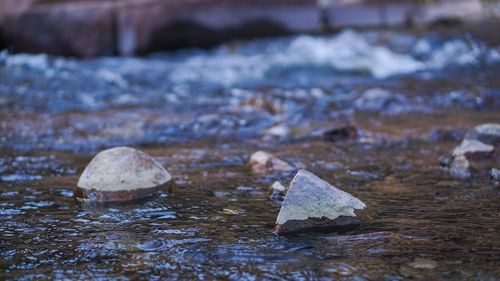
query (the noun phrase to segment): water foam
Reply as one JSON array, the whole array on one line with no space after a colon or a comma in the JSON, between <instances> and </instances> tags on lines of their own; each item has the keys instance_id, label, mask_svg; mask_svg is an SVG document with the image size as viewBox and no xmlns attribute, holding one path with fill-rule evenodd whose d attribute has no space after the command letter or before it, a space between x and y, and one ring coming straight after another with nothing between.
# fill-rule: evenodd
<instances>
[{"instance_id":1,"label":"water foam","mask_svg":"<svg viewBox=\"0 0 500 281\"><path fill-rule=\"evenodd\" d=\"M228 86L239 82L264 79L269 76L284 70L290 70L311 67L319 67L341 72L365 73L377 78L386 78L397 75L403 75L425 70L438 70L453 65L466 65L480 63L483 58L487 57L489 63L500 62L500 56L496 50L482 47L478 44L470 44L463 40L457 39L445 42L441 45L431 47L430 43L425 39L416 40L415 54L420 55L425 54L424 59L419 59L410 52L406 54L395 52L388 47L369 40L365 34L347 29L334 37L316 37L305 35L296 37L283 45L274 46L273 51L245 54L241 52L228 51L222 48L211 54L203 54L189 58L177 66L170 76L172 81L179 82L207 81Z\"/></svg>"}]
</instances>

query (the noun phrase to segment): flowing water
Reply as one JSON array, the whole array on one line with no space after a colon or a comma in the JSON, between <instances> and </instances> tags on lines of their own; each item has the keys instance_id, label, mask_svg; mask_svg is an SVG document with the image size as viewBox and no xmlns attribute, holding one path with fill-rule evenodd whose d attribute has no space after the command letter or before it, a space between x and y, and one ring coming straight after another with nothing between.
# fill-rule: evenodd
<instances>
[{"instance_id":1,"label":"flowing water","mask_svg":"<svg viewBox=\"0 0 500 281\"><path fill-rule=\"evenodd\" d=\"M400 32L362 32L347 30L329 37L298 36L228 44L211 51L192 50L141 57L82 60L23 54L0 53L0 279L15 280L70 279L115 280L140 279L203 279L248 280L275 279L401 280L411 278L426 280L500 280L500 191L485 176L463 181L452 178L440 165L440 159L458 144L467 129L483 122L500 122L500 51L466 36L429 34L422 36ZM270 151L301 168L306 168L340 188L357 196L376 212L359 228L344 233L310 233L278 237L271 234L280 205L269 198L269 186L277 179L287 185L294 173L254 176L245 164L250 154L258 150ZM153 199L126 205L89 206L76 203L73 192L80 173L98 150L119 145L137 146L153 156L174 175L175 188L162 191ZM323 139L320 131L349 123L359 129L357 138Z\"/></svg>"}]
</instances>

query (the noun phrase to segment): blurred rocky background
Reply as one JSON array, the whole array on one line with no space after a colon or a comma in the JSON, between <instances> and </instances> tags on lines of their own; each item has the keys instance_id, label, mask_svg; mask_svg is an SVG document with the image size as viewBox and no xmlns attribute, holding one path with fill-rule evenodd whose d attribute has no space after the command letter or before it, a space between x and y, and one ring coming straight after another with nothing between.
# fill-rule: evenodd
<instances>
[{"instance_id":1,"label":"blurred rocky background","mask_svg":"<svg viewBox=\"0 0 500 281\"><path fill-rule=\"evenodd\" d=\"M500 10L499 1L461 0L409 0L405 1L385 0L279 0L275 1L255 0L109 0L102 1L87 0L0 0L0 49L7 49L13 52L28 52L80 57L88 57L114 55L137 55L164 50L173 50L186 47L211 47L228 40L243 39L299 33L316 33L333 32L341 28L349 26L367 28L376 27L403 28L417 31L427 29L444 29L452 25L454 31L469 32L487 42L497 44L500 40L500 33L491 31L491 27L498 26Z\"/></svg>"}]
</instances>

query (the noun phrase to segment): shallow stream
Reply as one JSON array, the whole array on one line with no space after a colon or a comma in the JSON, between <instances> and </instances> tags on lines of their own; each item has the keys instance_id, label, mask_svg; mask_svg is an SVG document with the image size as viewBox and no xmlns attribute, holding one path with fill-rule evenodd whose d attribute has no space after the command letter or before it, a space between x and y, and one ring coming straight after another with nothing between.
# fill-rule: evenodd
<instances>
[{"instance_id":1,"label":"shallow stream","mask_svg":"<svg viewBox=\"0 0 500 281\"><path fill-rule=\"evenodd\" d=\"M15 280L69 279L94 280L160 279L291 280L401 280L413 277L422 280L500 280L500 191L485 176L461 182L440 166L440 159L459 143L467 129L481 123L500 121L500 49L472 40L467 36L428 34L421 36L400 32L363 32L348 30L329 37L298 36L228 44L211 51L194 50L136 58L105 58L86 60L19 54L0 53L0 279ZM342 233L311 233L276 237L272 232L280 205L269 198L269 186L277 179L287 185L294 173L254 176L246 165L249 155L258 150L266 150L312 172L364 201L375 214L357 229ZM132 204L96 207L81 205L72 196L80 172L100 149L126 144L142 149L162 163L174 175L175 189L162 191L156 198ZM348 124L357 128L357 138L324 138L321 131Z\"/></svg>"}]
</instances>

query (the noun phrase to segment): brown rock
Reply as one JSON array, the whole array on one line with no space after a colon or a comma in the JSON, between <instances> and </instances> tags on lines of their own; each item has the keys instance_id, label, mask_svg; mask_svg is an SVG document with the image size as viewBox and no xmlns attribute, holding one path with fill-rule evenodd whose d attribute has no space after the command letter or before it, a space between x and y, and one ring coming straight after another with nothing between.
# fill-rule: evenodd
<instances>
[{"instance_id":1,"label":"brown rock","mask_svg":"<svg viewBox=\"0 0 500 281\"><path fill-rule=\"evenodd\" d=\"M358 131L356 127L352 125L348 124L346 125L339 125L323 130L320 134L323 139L330 141L339 141L356 139L358 135Z\"/></svg>"},{"instance_id":2,"label":"brown rock","mask_svg":"<svg viewBox=\"0 0 500 281\"><path fill-rule=\"evenodd\" d=\"M190 46L212 46L227 40L251 38L265 36L280 35L295 31L309 31L318 29L320 25L319 17L316 6L316 1L308 0L280 1L251 0L243 1L199 1L195 0L175 1L165 1L155 0L146 2L141 0L127 0L120 6L118 18L119 36L118 50L122 54L132 54Z\"/></svg>"},{"instance_id":3,"label":"brown rock","mask_svg":"<svg viewBox=\"0 0 500 281\"><path fill-rule=\"evenodd\" d=\"M114 23L114 11L112 3L106 2L73 2L34 6L22 12L11 13L5 16L4 23L4 36L9 48L16 52L43 52L48 54L87 57L102 55L114 55L114 42L115 38Z\"/></svg>"},{"instance_id":4,"label":"brown rock","mask_svg":"<svg viewBox=\"0 0 500 281\"><path fill-rule=\"evenodd\" d=\"M9 14L22 12L28 9L32 4L33 0L1 0L0 3L0 25L3 20L4 17Z\"/></svg>"}]
</instances>

